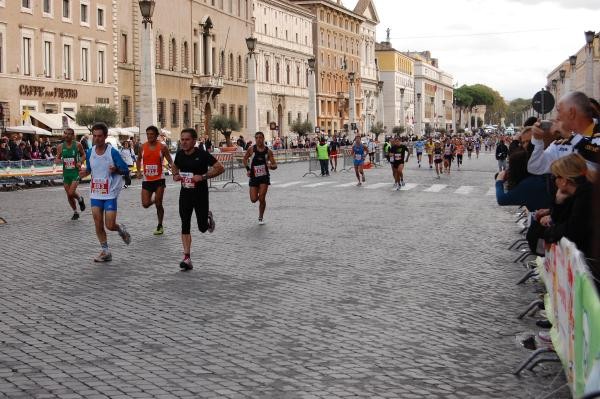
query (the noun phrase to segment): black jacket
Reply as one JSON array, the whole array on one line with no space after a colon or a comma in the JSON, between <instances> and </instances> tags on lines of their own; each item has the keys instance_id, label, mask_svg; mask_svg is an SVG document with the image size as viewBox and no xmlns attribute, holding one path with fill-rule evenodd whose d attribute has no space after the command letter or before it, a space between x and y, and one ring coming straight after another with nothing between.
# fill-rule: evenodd
<instances>
[{"instance_id":1,"label":"black jacket","mask_svg":"<svg viewBox=\"0 0 600 399\"><path fill-rule=\"evenodd\" d=\"M496 148L496 160L505 160L508 156L508 148L503 142L499 142Z\"/></svg>"}]
</instances>

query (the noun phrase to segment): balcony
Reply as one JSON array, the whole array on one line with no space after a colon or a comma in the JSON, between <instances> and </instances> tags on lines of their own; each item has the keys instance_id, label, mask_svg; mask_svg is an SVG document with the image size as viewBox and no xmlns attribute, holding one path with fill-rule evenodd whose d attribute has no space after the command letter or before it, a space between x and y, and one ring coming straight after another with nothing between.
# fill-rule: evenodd
<instances>
[{"instance_id":1,"label":"balcony","mask_svg":"<svg viewBox=\"0 0 600 399\"><path fill-rule=\"evenodd\" d=\"M223 78L218 76L199 76L194 79L193 86L198 87L201 89L214 89L219 90L223 88Z\"/></svg>"}]
</instances>

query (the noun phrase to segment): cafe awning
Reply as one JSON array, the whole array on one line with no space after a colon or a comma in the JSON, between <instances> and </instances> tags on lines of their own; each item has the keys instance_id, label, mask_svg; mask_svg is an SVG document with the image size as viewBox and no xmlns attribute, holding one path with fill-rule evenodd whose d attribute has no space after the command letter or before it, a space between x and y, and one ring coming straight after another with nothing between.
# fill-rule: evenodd
<instances>
[{"instance_id":1,"label":"cafe awning","mask_svg":"<svg viewBox=\"0 0 600 399\"><path fill-rule=\"evenodd\" d=\"M45 127L52 131L54 135L62 135L64 123L66 123L69 128L73 129L76 135L88 134L90 133L87 127L77 125L67 114L52 114L33 111L29 111L29 115L33 124L39 127Z\"/></svg>"}]
</instances>

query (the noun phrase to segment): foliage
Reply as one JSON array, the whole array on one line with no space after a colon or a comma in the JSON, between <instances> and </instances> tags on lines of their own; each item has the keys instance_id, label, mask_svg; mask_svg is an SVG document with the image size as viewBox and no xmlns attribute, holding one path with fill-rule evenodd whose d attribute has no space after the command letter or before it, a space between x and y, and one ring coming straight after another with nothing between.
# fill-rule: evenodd
<instances>
[{"instance_id":1,"label":"foliage","mask_svg":"<svg viewBox=\"0 0 600 399\"><path fill-rule=\"evenodd\" d=\"M483 84L475 84L470 86L464 85L454 90L455 101L458 107L467 110L471 110L479 105L485 105L486 108L485 120L499 119L506 116L507 108L507 104L501 95L495 90ZM483 121L480 123L477 119L477 126L482 126ZM474 126L475 121L473 117L472 121Z\"/></svg>"},{"instance_id":2,"label":"foliage","mask_svg":"<svg viewBox=\"0 0 600 399\"><path fill-rule=\"evenodd\" d=\"M216 115L211 118L210 124L210 129L218 131L225 137L226 141L226 146L231 148L231 135L232 131L239 131L240 127L239 123L236 119L230 118L225 115Z\"/></svg>"},{"instance_id":3,"label":"foliage","mask_svg":"<svg viewBox=\"0 0 600 399\"><path fill-rule=\"evenodd\" d=\"M82 126L86 126L91 131L92 126L96 123L101 122L105 124L110 128L116 126L118 118L117 113L114 108L101 106L94 107L86 107L79 110L75 116L76 123Z\"/></svg>"},{"instance_id":4,"label":"foliage","mask_svg":"<svg viewBox=\"0 0 600 399\"><path fill-rule=\"evenodd\" d=\"M304 136L312 132L313 132L313 127L311 122L307 120L303 121L299 118L290 126L290 130L296 133L300 137Z\"/></svg>"},{"instance_id":5,"label":"foliage","mask_svg":"<svg viewBox=\"0 0 600 399\"><path fill-rule=\"evenodd\" d=\"M394 126L392 130L392 133L395 135L399 135L405 132L406 130L404 126Z\"/></svg>"},{"instance_id":6,"label":"foliage","mask_svg":"<svg viewBox=\"0 0 600 399\"><path fill-rule=\"evenodd\" d=\"M377 141L379 136L384 132L384 126L382 122L377 122L376 124L372 126L370 130L375 136L375 140Z\"/></svg>"},{"instance_id":7,"label":"foliage","mask_svg":"<svg viewBox=\"0 0 600 399\"><path fill-rule=\"evenodd\" d=\"M529 99L518 98L511 101L508 105L506 113L509 120L509 124L512 122L517 126L522 126L524 122L522 113L531 106L531 100Z\"/></svg>"}]
</instances>

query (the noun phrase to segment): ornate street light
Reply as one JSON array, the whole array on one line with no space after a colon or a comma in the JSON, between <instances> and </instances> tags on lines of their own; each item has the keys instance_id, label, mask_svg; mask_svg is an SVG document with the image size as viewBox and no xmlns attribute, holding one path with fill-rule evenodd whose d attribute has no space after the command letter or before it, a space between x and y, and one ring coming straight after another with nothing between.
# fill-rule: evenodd
<instances>
[{"instance_id":1,"label":"ornate street light","mask_svg":"<svg viewBox=\"0 0 600 399\"><path fill-rule=\"evenodd\" d=\"M315 58L309 58L308 61L309 68L312 70L314 70L316 62Z\"/></svg>"},{"instance_id":2,"label":"ornate street light","mask_svg":"<svg viewBox=\"0 0 600 399\"><path fill-rule=\"evenodd\" d=\"M557 79L553 79L551 82L551 86L553 91L556 91L557 87Z\"/></svg>"},{"instance_id":3,"label":"ornate street light","mask_svg":"<svg viewBox=\"0 0 600 399\"><path fill-rule=\"evenodd\" d=\"M309 121L315 130L317 126L317 112L316 89L316 81L315 72L316 60L313 56L307 60L309 66L308 87L309 96L308 101L308 114Z\"/></svg>"},{"instance_id":4,"label":"ornate street light","mask_svg":"<svg viewBox=\"0 0 600 399\"><path fill-rule=\"evenodd\" d=\"M575 68L577 60L577 55L573 55L569 57L569 63L571 67L572 72Z\"/></svg>"},{"instance_id":5,"label":"ornate street light","mask_svg":"<svg viewBox=\"0 0 600 399\"><path fill-rule=\"evenodd\" d=\"M563 82L564 84L564 80L566 75L566 70L562 69L560 70L559 71L559 76L562 84Z\"/></svg>"},{"instance_id":6,"label":"ornate street light","mask_svg":"<svg viewBox=\"0 0 600 399\"><path fill-rule=\"evenodd\" d=\"M588 51L591 52L592 48L593 41L595 36L595 32L593 31L586 31L585 33L584 31L586 43L588 47Z\"/></svg>"},{"instance_id":7,"label":"ornate street light","mask_svg":"<svg viewBox=\"0 0 600 399\"><path fill-rule=\"evenodd\" d=\"M348 75L350 83L353 84L355 80L355 72L349 72Z\"/></svg>"},{"instance_id":8,"label":"ornate street light","mask_svg":"<svg viewBox=\"0 0 600 399\"><path fill-rule=\"evenodd\" d=\"M139 0L138 2L143 19L143 23L145 28L149 22L152 27L152 22L151 18L152 18L155 6L155 0Z\"/></svg>"},{"instance_id":9,"label":"ornate street light","mask_svg":"<svg viewBox=\"0 0 600 399\"><path fill-rule=\"evenodd\" d=\"M247 47L250 53L254 53L256 47L257 39L258 38L253 37L249 37L245 39L246 41Z\"/></svg>"},{"instance_id":10,"label":"ornate street light","mask_svg":"<svg viewBox=\"0 0 600 399\"><path fill-rule=\"evenodd\" d=\"M247 84L248 82L247 94L248 98L247 103L247 132L253 135L258 131L257 94L256 79L256 69L255 52L257 40L255 37L251 36L246 39L246 44L249 52L248 55L248 75Z\"/></svg>"},{"instance_id":11,"label":"ornate street light","mask_svg":"<svg viewBox=\"0 0 600 399\"><path fill-rule=\"evenodd\" d=\"M383 90L384 82L382 81L378 81L378 88L380 92Z\"/></svg>"}]
</instances>

